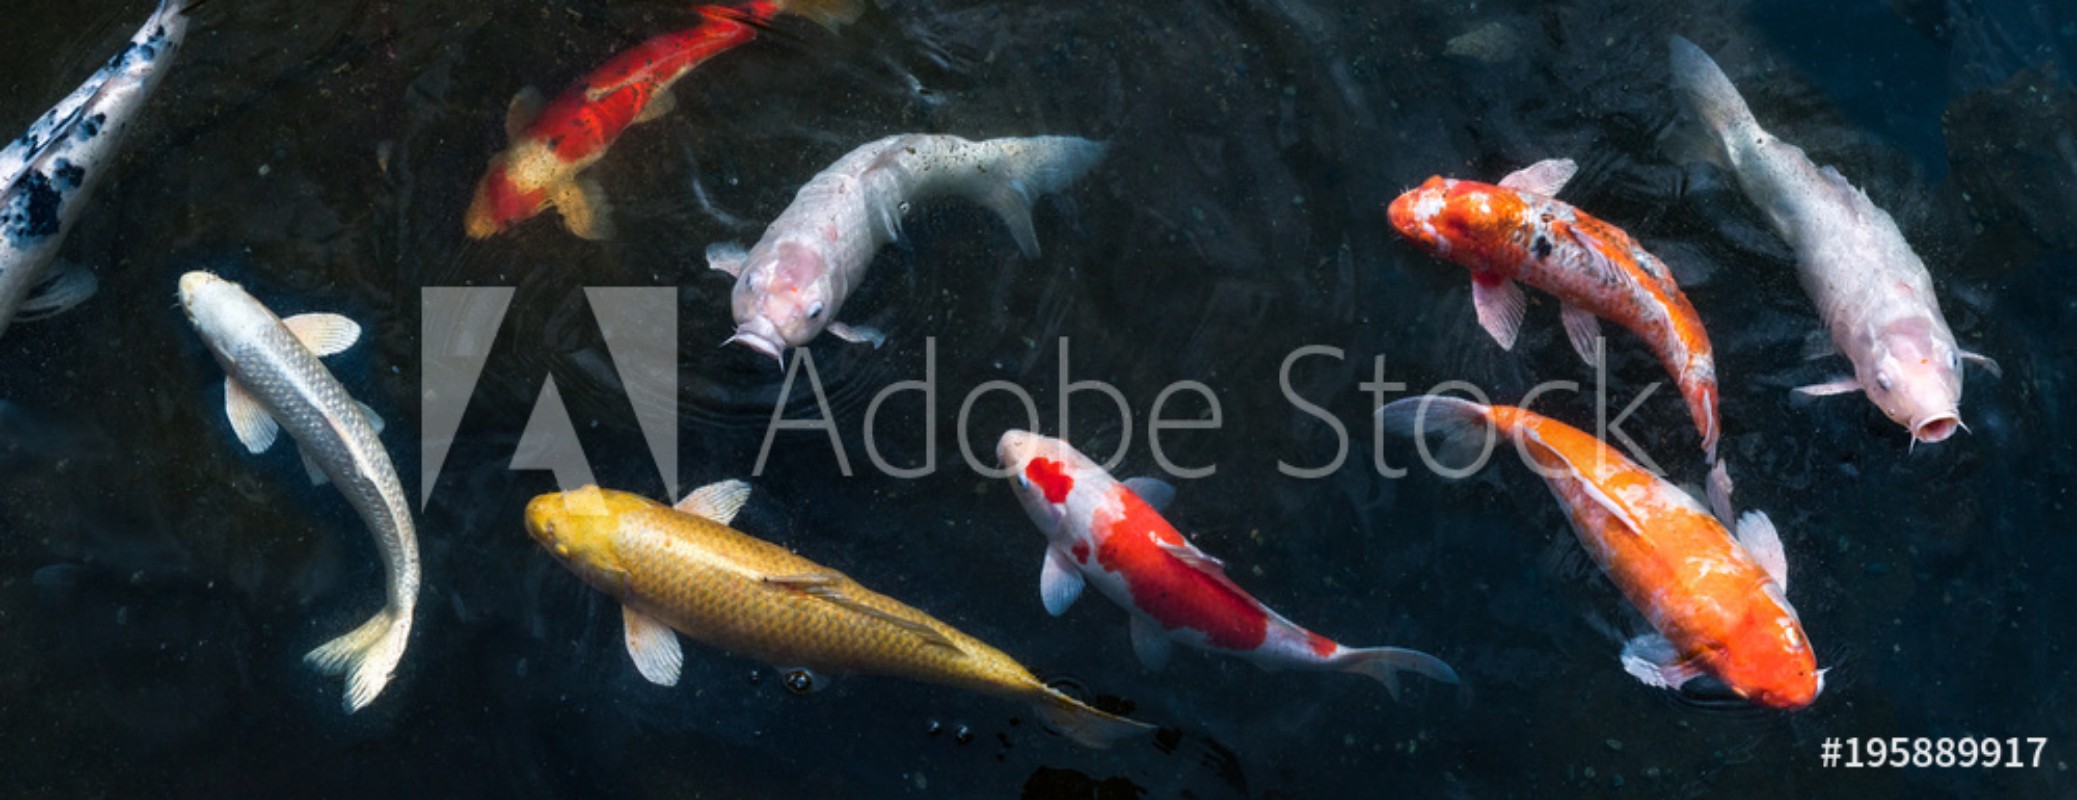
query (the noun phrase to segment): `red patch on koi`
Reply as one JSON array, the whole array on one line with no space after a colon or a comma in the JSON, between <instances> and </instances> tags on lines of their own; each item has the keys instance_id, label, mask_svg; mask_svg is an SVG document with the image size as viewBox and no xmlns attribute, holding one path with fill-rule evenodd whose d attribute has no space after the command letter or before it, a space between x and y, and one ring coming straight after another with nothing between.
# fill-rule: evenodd
<instances>
[{"instance_id":1,"label":"red patch on koi","mask_svg":"<svg viewBox=\"0 0 2077 800\"><path fill-rule=\"evenodd\" d=\"M1337 643L1316 633L1307 632L1308 646L1314 654L1322 658L1331 657L1339 647Z\"/></svg>"},{"instance_id":2,"label":"red patch on koi","mask_svg":"<svg viewBox=\"0 0 2077 800\"><path fill-rule=\"evenodd\" d=\"M1026 469L1026 476L1034 484L1040 487L1048 502L1056 504L1063 503L1073 488L1073 479L1066 474L1061 463L1048 459L1040 458L1032 460Z\"/></svg>"},{"instance_id":3,"label":"red patch on koi","mask_svg":"<svg viewBox=\"0 0 2077 800\"><path fill-rule=\"evenodd\" d=\"M1188 565L1163 549L1162 543L1177 544L1184 541L1169 523L1135 494L1119 490L1120 516L1112 522L1096 553L1100 565L1125 579L1135 606L1169 631L1185 627L1202 633L1210 646L1230 651L1253 651L1266 640L1269 618L1261 604L1229 580Z\"/></svg>"},{"instance_id":4,"label":"red patch on koi","mask_svg":"<svg viewBox=\"0 0 2077 800\"><path fill-rule=\"evenodd\" d=\"M1090 553L1089 545L1085 542L1077 541L1071 549L1072 554L1078 564L1086 564Z\"/></svg>"}]
</instances>

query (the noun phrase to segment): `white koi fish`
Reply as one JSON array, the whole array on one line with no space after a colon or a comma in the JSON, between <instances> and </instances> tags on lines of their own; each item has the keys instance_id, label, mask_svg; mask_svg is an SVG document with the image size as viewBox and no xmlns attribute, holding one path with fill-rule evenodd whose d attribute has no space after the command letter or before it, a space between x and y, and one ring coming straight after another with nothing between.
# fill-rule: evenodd
<instances>
[{"instance_id":1,"label":"white koi fish","mask_svg":"<svg viewBox=\"0 0 2077 800\"><path fill-rule=\"evenodd\" d=\"M266 451L284 427L297 444L313 483L333 482L362 517L383 553L387 576L386 608L354 631L310 651L304 659L326 675L348 675L343 705L349 714L367 705L384 689L405 652L421 576L414 524L394 466L378 437L382 420L370 409L354 400L317 359L343 351L359 338L360 326L335 314L306 314L281 319L237 285L207 272L195 271L181 277L179 291L184 311L226 373L226 410L237 438L253 453Z\"/></svg>"},{"instance_id":2,"label":"white koi fish","mask_svg":"<svg viewBox=\"0 0 2077 800\"><path fill-rule=\"evenodd\" d=\"M165 74L183 40L192 0L165 0L122 50L75 91L36 120L23 135L0 148L0 262L0 333L17 317L36 319L65 311L93 295L96 279L84 269L72 268L47 281L45 273L101 176L111 168L123 137Z\"/></svg>"},{"instance_id":3,"label":"white koi fish","mask_svg":"<svg viewBox=\"0 0 2077 800\"><path fill-rule=\"evenodd\" d=\"M1396 699L1399 672L1413 672L1444 683L1458 683L1458 676L1446 663L1426 653L1393 647L1349 648L1287 620L1229 579L1223 563L1187 542L1158 512L1175 493L1167 484L1147 477L1118 482L1099 465L1064 441L1013 429L1000 437L997 460L1010 472L1020 502L1048 540L1040 587L1045 609L1055 616L1062 614L1090 583L1129 614L1134 651L1148 669L1161 670L1174 643L1239 656L1267 669L1298 669L1351 672L1379 680Z\"/></svg>"},{"instance_id":4,"label":"white koi fish","mask_svg":"<svg viewBox=\"0 0 2077 800\"><path fill-rule=\"evenodd\" d=\"M1967 360L1999 373L1991 358L1960 349L1941 312L1928 271L1890 216L1832 167L1817 167L1801 149L1762 130L1741 95L1709 56L1689 41L1676 35L1669 40L1675 89L1714 136L1717 157L1777 232L1796 251L1801 282L1828 329L1834 346L1853 363L1855 375L1797 389L1810 397L1862 391L1886 416L1910 430L1913 442L1939 443L1961 426L1962 361Z\"/></svg>"},{"instance_id":5,"label":"white koi fish","mask_svg":"<svg viewBox=\"0 0 2077 800\"><path fill-rule=\"evenodd\" d=\"M841 305L861 282L877 249L900 236L900 221L913 201L955 194L991 208L1003 218L1026 258L1040 254L1030 212L1036 196L1061 190L1092 167L1105 152L1105 144L1073 137L1003 138L974 142L950 135L905 134L884 138L857 148L814 177L748 252L733 244L714 245L707 250L710 267L737 277L731 302L738 328L731 339L780 360L785 348L803 346L825 329L847 341L879 345L885 337L876 330L834 322Z\"/></svg>"}]
</instances>

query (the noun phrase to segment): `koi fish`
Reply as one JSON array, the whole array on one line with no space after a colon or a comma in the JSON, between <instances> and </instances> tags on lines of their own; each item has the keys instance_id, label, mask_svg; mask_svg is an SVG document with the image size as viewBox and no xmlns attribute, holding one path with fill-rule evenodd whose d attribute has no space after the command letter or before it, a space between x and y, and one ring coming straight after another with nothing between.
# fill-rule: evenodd
<instances>
[{"instance_id":1,"label":"koi fish","mask_svg":"<svg viewBox=\"0 0 2077 800\"><path fill-rule=\"evenodd\" d=\"M1446 663L1426 653L1391 647L1350 648L1292 623L1230 580L1223 563L1188 542L1160 515L1175 491L1158 479L1136 478L1121 482L1065 441L1013 429L998 440L997 459L1010 474L1020 502L1049 541L1041 571L1040 594L1046 611L1057 617L1073 604L1088 582L1128 612L1134 652L1148 669L1158 671L1166 664L1173 642L1241 657L1267 669L1283 668L1349 672L1376 679L1397 699L1400 672L1413 672L1444 683L1458 683L1458 676Z\"/></svg>"},{"instance_id":2,"label":"koi fish","mask_svg":"<svg viewBox=\"0 0 2077 800\"><path fill-rule=\"evenodd\" d=\"M684 660L674 631L711 646L780 666L789 689L804 693L827 685L827 675L854 673L889 675L1030 702L1050 726L1082 745L1102 748L1122 738L1149 733L1149 726L1095 709L1047 686L1011 657L921 611L863 587L848 576L728 526L750 495L747 483L731 480L700 488L672 508L633 494L590 487L535 497L525 511L529 534L582 580L621 603L626 647L641 676L657 685L675 686Z\"/></svg>"},{"instance_id":3,"label":"koi fish","mask_svg":"<svg viewBox=\"0 0 2077 800\"><path fill-rule=\"evenodd\" d=\"M373 701L393 675L406 649L420 580L420 565L412 515L392 462L379 439L383 421L373 410L354 400L318 359L345 350L360 337L360 326L336 314L306 314L280 319L238 285L201 270L182 275L178 289L183 310L226 373L225 407L236 437L254 454L268 450L283 428L295 440L313 484L334 483L364 520L384 557L388 598L384 609L353 631L309 652L304 660L326 675L347 675L343 706L351 714Z\"/></svg>"},{"instance_id":4,"label":"koi fish","mask_svg":"<svg viewBox=\"0 0 2077 800\"><path fill-rule=\"evenodd\" d=\"M1772 708L1795 709L1810 705L1822 690L1823 676L1794 607L1786 599L1787 559L1777 531L1764 512L1752 511L1737 518L1735 539L1725 528L1731 518L1727 474L1719 461L1711 481L1715 517L1686 492L1642 468L1590 434L1520 408L1482 405L1457 398L1429 396L1394 401L1377 412L1383 428L1408 437L1437 432L1459 442L1482 437L1489 430L1517 443L1563 507L1582 545L1655 631L1629 640L1620 656L1626 672L1650 686L1675 689L1703 675L1712 676L1742 698Z\"/></svg>"},{"instance_id":5,"label":"koi fish","mask_svg":"<svg viewBox=\"0 0 2077 800\"><path fill-rule=\"evenodd\" d=\"M111 169L122 140L164 76L183 42L190 12L199 0L163 0L155 12L121 50L71 94L40 117L23 135L0 148L0 243L0 333L19 315L27 321L66 311L89 298L97 288L93 275L75 266L46 281L46 272L101 177Z\"/></svg>"},{"instance_id":6,"label":"koi fish","mask_svg":"<svg viewBox=\"0 0 2077 800\"><path fill-rule=\"evenodd\" d=\"M676 108L672 85L710 58L755 39L759 28L784 12L807 17L833 30L856 19L863 10L858 0L776 0L772 2L753 2L731 9L701 6L702 23L691 28L660 35L618 54L547 104L532 87L519 92L508 106L505 127L510 146L492 159L465 215L465 230L471 238L481 239L496 235L554 206L568 229L584 239L612 239L611 208L598 184L583 173L602 158L628 127L659 118Z\"/></svg>"},{"instance_id":7,"label":"koi fish","mask_svg":"<svg viewBox=\"0 0 2077 800\"><path fill-rule=\"evenodd\" d=\"M1744 193L1796 253L1800 280L1829 332L1833 345L1853 363L1854 375L1796 389L1807 397L1862 392L1890 419L1910 430L1913 444L1944 441L1962 424L1958 410L1962 392L1962 361L1970 361L1999 374L1995 360L1960 349L1941 311L1928 270L1901 234L1893 219L1832 167L1817 167L1800 148L1774 137L1760 127L1741 95L1709 56L1685 38L1673 36L1670 60L1676 91L1711 134L1707 155L1733 174Z\"/></svg>"},{"instance_id":8,"label":"koi fish","mask_svg":"<svg viewBox=\"0 0 2077 800\"><path fill-rule=\"evenodd\" d=\"M1575 352L1589 364L1597 364L1598 318L1613 321L1643 339L1680 388L1709 460L1714 461L1719 438L1718 385L1710 341L1697 314L1664 264L1619 228L1553 198L1577 171L1571 159L1545 160L1506 176L1498 185L1436 177L1391 201L1387 215L1399 233L1432 253L1470 269L1476 318L1504 350L1512 350L1525 312L1525 297L1516 282L1526 283L1560 298L1562 323Z\"/></svg>"},{"instance_id":9,"label":"koi fish","mask_svg":"<svg viewBox=\"0 0 2077 800\"><path fill-rule=\"evenodd\" d=\"M834 321L840 307L862 280L878 248L900 237L900 220L914 201L941 195L959 195L994 210L1009 227L1025 258L1040 254L1030 208L1035 197L1064 189L1102 158L1105 144L1073 137L1003 138L974 142L950 135L906 134L880 139L855 149L809 181L750 251L736 244L717 244L708 249L709 266L737 278L731 299L737 330L728 341L742 344L782 362L784 348L804 346L825 329L846 341L879 346L885 339L881 332Z\"/></svg>"}]
</instances>

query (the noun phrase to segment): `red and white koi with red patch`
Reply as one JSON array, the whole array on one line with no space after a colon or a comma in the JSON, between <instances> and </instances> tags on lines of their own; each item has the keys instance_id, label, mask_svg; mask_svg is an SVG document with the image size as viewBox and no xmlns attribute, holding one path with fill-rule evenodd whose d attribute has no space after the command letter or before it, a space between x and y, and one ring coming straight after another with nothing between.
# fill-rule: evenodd
<instances>
[{"instance_id":1,"label":"red and white koi with red patch","mask_svg":"<svg viewBox=\"0 0 2077 800\"><path fill-rule=\"evenodd\" d=\"M1435 177L1396 198L1388 207L1389 220L1402 235L1438 256L1467 267L1472 273L1473 298L1478 321L1504 349L1511 351L1524 316L1526 301L1517 280L1558 297L1563 324L1575 352L1589 364L1597 364L1598 317L1617 323L1643 339L1676 382L1688 406L1709 460L1713 462L1719 437L1717 380L1710 341L1698 315L1664 265L1621 229L1553 198L1578 169L1570 159L1545 160L1509 175L1497 185Z\"/></svg>"},{"instance_id":2,"label":"red and white koi with red patch","mask_svg":"<svg viewBox=\"0 0 2077 800\"><path fill-rule=\"evenodd\" d=\"M1048 612L1058 617L1077 599L1088 582L1128 612L1135 653L1151 671L1163 668L1173 642L1242 657L1266 669L1285 668L1352 672L1377 679L1397 698L1399 672L1412 672L1453 685L1459 678L1447 664L1427 653L1391 647L1350 648L1296 625L1259 601L1228 578L1224 564L1191 544L1158 512L1174 495L1173 487L1153 478L1137 478L1121 482L1065 441L1013 429L1002 436L997 449L998 460L1010 472L1021 503L1050 541L1041 576L1041 596Z\"/></svg>"}]
</instances>

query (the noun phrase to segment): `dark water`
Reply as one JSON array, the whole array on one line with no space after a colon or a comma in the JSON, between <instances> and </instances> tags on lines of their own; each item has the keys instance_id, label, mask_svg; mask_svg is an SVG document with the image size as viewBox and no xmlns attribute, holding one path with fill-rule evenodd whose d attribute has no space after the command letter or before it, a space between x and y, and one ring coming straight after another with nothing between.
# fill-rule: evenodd
<instances>
[{"instance_id":1,"label":"dark water","mask_svg":"<svg viewBox=\"0 0 2077 800\"><path fill-rule=\"evenodd\" d=\"M466 243L459 220L514 92L531 82L553 91L625 46L693 19L676 3L397 2L213 2L65 253L102 275L103 293L75 312L0 338L0 789L8 795L507 795L1099 797L2072 796L2077 685L2069 665L2077 545L2069 531L2072 268L2077 268L2077 8L2043 3L1100 3L886 2L838 38L798 25L715 60L678 87L679 112L630 133L594 173L617 201L618 241L586 244L545 218L489 243ZM1643 624L1585 559L1543 486L1510 462L1463 481L1382 478L1369 467L1372 360L1414 388L1460 378L1508 400L1542 379L1590 380L1539 300L1515 354L1501 354L1475 325L1462 271L1414 252L1383 223L1382 203L1433 173L1485 179L1562 154L1584 166L1566 199L1624 226L1676 267L1714 337L1739 503L1771 513L1788 543L1794 599L1830 679L1817 704L1796 714L1700 707L1640 686L1618 668L1619 641ZM759 489L738 524L915 605L1167 730L1156 742L1088 752L1046 732L1020 706L948 690L862 676L805 699L787 694L768 667L688 643L686 678L673 690L642 682L621 650L618 614L526 538L518 512L552 477L506 467L543 379L559 384L602 484L665 494L580 287L681 286L680 488L741 476ZM1414 682L1402 704L1353 675L1277 673L1187 650L1156 675L1132 657L1122 611L1091 598L1054 620L1036 598L1041 541L1005 486L964 466L954 417L970 389L995 379L1028 387L1051 433L1060 404L1061 336L1071 339L1070 378L1111 381L1134 407L1123 475L1155 471L1146 431L1154 397L1175 380L1200 380L1218 395L1220 428L1163 433L1169 460L1218 471L1181 484L1171 518L1257 595L1298 622L1352 644L1393 644L1437 653L1466 677L1464 692ZM373 706L349 719L299 654L354 625L380 603L381 566L360 523L333 489L307 487L286 447L250 457L229 436L217 369L171 301L177 274L203 266L240 281L279 312L340 311L371 334L331 368L393 424L384 438L416 496L421 286L516 286L517 295L419 526L427 580L403 670ZM2003 380L1972 372L1962 413L1974 433L1909 451L1902 431L1858 398L1792 403L1786 390L1841 368L1800 355L1816 322L1783 247L1721 175L1669 159L1664 39L1680 31L1721 60L1771 129L1869 188L1929 262L1959 340L2004 362ZM748 350L726 349L728 281L703 268L709 242L753 239L809 176L860 142L905 130L984 136L1068 133L1110 141L1107 161L1037 216L1044 257L1026 261L988 212L952 201L920 206L844 316L890 333L879 352L825 338L812 348L857 476L844 478L822 433L783 433L753 479L781 374ZM11 5L0 28L0 124L23 126L95 68L149 11L144 2ZM1818 749L1829 736L2047 736L2039 768L1822 769ZM921 376L932 337L940 392L932 415L910 394L883 408L879 444L905 466L923 462L926 420L936 420L937 472L905 481L872 473L859 434L866 405L883 386ZM1684 483L1702 478L1686 413L1661 390L1626 427ZM1319 481L1278 474L1335 458L1337 436L1279 389L1279 365L1308 344L1344 351L1299 361L1289 382L1351 431L1346 465ZM1662 374L1632 338L1615 336L1608 392L1617 408ZM1073 396L1076 443L1107 454L1124 433L1115 411L1094 392ZM1023 411L1000 394L978 401L966 429L980 455ZM1548 412L1585 426L1596 412L1592 396L1550 398ZM1204 404L1183 394L1164 416L1195 419Z\"/></svg>"}]
</instances>

